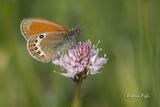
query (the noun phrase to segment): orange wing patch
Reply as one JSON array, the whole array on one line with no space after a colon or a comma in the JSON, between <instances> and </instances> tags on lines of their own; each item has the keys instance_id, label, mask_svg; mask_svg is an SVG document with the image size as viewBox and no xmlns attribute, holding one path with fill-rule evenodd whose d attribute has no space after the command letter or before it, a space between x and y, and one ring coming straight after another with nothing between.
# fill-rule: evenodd
<instances>
[{"instance_id":1,"label":"orange wing patch","mask_svg":"<svg viewBox=\"0 0 160 107\"><path fill-rule=\"evenodd\" d=\"M66 28L62 26L48 21L43 19L24 19L21 23L21 30L25 38L28 39L35 35L36 34L38 34L44 32L64 32L69 30L67 29Z\"/></svg>"}]
</instances>

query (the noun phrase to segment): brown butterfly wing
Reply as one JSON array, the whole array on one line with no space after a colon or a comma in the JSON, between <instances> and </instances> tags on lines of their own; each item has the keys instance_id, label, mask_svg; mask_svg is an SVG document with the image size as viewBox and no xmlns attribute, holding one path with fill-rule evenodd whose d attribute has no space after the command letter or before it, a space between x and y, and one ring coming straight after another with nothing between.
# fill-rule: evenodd
<instances>
[{"instance_id":1,"label":"brown butterfly wing","mask_svg":"<svg viewBox=\"0 0 160 107\"><path fill-rule=\"evenodd\" d=\"M21 31L24 37L27 39L31 38L33 36L37 36L35 35L43 32L63 32L69 30L64 27L55 23L42 19L24 19L21 23Z\"/></svg>"},{"instance_id":2,"label":"brown butterfly wing","mask_svg":"<svg viewBox=\"0 0 160 107\"><path fill-rule=\"evenodd\" d=\"M58 58L58 52L61 52L63 50L65 41L66 33L67 32L51 32L49 33L44 33L36 35L35 34L32 38L31 37L28 41L27 47L29 52L33 58L34 58L40 61L44 62L48 62L56 58L57 56ZM40 37L44 36L43 37L43 38Z\"/></svg>"}]
</instances>

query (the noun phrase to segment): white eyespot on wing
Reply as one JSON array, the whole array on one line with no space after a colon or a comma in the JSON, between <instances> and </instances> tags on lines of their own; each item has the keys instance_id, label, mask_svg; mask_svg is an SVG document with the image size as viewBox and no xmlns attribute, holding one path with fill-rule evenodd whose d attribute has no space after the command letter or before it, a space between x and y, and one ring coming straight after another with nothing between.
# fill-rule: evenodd
<instances>
[{"instance_id":1,"label":"white eyespot on wing","mask_svg":"<svg viewBox=\"0 0 160 107\"><path fill-rule=\"evenodd\" d=\"M39 34L37 38L36 37L37 43L35 43L35 47L37 47L38 48L36 52L40 51L40 55L39 53L40 56L45 55L44 51L41 49L40 44L42 40L46 37L46 33L41 33L43 34Z\"/></svg>"},{"instance_id":2,"label":"white eyespot on wing","mask_svg":"<svg viewBox=\"0 0 160 107\"><path fill-rule=\"evenodd\" d=\"M49 62L49 58L42 49L40 45L41 41L46 37L46 33L42 33L29 39L27 44L27 48L29 52L32 57L39 61L45 62Z\"/></svg>"}]
</instances>

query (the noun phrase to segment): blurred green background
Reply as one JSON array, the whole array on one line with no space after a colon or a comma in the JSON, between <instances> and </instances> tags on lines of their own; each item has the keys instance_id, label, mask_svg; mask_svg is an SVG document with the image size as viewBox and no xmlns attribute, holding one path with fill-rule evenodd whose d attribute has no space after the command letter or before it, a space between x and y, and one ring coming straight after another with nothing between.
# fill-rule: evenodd
<instances>
[{"instance_id":1,"label":"blurred green background","mask_svg":"<svg viewBox=\"0 0 160 107\"><path fill-rule=\"evenodd\" d=\"M99 40L101 40L99 47L102 47L101 55L106 53L110 60L104 67L101 74L90 76L84 81L82 89L82 106L85 107L160 107L160 1L156 0L0 0L0 107L70 107L74 91L74 86L72 80L53 73L53 70L58 69L57 67L50 63L44 63L34 60L27 51L26 46L26 42L20 32L19 26L22 19L29 17L38 17L47 19L58 23L70 28L80 24L82 29L81 40L85 40L89 39L95 43ZM131 99L130 96L138 96L139 94L140 98L135 98ZM148 95L148 98L144 98L145 95Z\"/></svg>"}]
</instances>

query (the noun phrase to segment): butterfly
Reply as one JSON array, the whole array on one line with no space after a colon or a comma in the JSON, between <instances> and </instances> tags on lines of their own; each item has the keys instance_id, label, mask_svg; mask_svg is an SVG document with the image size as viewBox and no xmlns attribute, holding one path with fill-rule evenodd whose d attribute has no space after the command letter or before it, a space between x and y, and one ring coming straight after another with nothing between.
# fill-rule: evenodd
<instances>
[{"instance_id":1,"label":"butterfly","mask_svg":"<svg viewBox=\"0 0 160 107\"><path fill-rule=\"evenodd\" d=\"M64 53L70 48L76 44L78 40L78 36L80 35L80 30L78 27L70 29L67 28L63 26L49 21L44 19L34 18L29 18L27 19L23 19L20 25L20 29L22 34L26 40L27 42L27 49L32 57L39 61L45 62L49 62L57 58Z\"/></svg>"}]
</instances>

